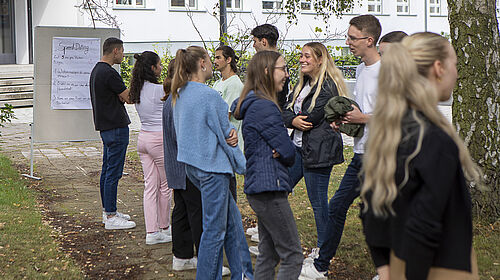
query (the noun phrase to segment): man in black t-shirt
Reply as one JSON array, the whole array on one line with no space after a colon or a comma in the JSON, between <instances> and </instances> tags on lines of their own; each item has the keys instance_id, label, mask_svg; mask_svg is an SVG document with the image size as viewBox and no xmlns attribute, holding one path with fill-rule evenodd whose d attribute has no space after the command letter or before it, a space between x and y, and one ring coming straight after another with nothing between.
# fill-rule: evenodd
<instances>
[{"instance_id":1,"label":"man in black t-shirt","mask_svg":"<svg viewBox=\"0 0 500 280\"><path fill-rule=\"evenodd\" d=\"M131 219L129 215L118 212L116 207L118 182L122 175L126 152L129 141L129 130L128 125L130 121L124 105L129 99L129 91L126 87L120 75L112 66L121 63L123 59L123 43L120 39L114 38L107 38L103 45L103 55L98 63L94 67L90 76L90 93L92 104L95 129L99 131L103 144L103 159L102 170L100 180L100 192L103 209L103 221L106 229L128 229L137 226Z\"/></svg>"},{"instance_id":2,"label":"man in black t-shirt","mask_svg":"<svg viewBox=\"0 0 500 280\"><path fill-rule=\"evenodd\" d=\"M265 50L275 51L278 52L277 45L277 41L279 37L279 33L277 28L270 24L264 24L256 27L251 31L252 39L254 41L253 46L257 52ZM282 91L278 92L278 105L283 108L287 100L289 92L289 78L287 78L283 87Z\"/></svg>"}]
</instances>

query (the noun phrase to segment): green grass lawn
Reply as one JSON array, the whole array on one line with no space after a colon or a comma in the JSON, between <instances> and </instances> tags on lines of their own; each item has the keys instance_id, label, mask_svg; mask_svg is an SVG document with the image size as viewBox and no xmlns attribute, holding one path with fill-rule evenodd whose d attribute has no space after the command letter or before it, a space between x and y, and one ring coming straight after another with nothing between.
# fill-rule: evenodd
<instances>
[{"instance_id":1,"label":"green grass lawn","mask_svg":"<svg viewBox=\"0 0 500 280\"><path fill-rule=\"evenodd\" d=\"M54 238L50 227L44 224L36 199L36 192L26 187L28 181L21 179L19 173L11 166L11 162L4 156L0 154L0 279L82 279L83 275L70 258L58 250L58 244Z\"/></svg>"},{"instance_id":2,"label":"green grass lawn","mask_svg":"<svg viewBox=\"0 0 500 280\"><path fill-rule=\"evenodd\" d=\"M349 209L343 235L335 258L330 270L335 280L337 273L341 275L355 275L360 278L349 278L352 279L371 279L376 273L369 254L362 231L361 221L359 217L359 197ZM492 280L500 279L500 221L494 224L489 224L476 220L474 224L474 248L478 257L478 263L481 279ZM294 194L288 198L295 216L302 247L309 252L311 248L316 247L316 231L313 213L307 194L305 185L303 180L294 188ZM333 195L338 187L346 169L353 155L352 147L343 148L346 161L342 164L334 166L330 180L329 191L329 200ZM238 202L242 215L256 219L255 215L248 204L245 196L240 189L239 192L240 196ZM243 177L238 177L239 186L243 186ZM345 280L349 277L338 277Z\"/></svg>"}]
</instances>

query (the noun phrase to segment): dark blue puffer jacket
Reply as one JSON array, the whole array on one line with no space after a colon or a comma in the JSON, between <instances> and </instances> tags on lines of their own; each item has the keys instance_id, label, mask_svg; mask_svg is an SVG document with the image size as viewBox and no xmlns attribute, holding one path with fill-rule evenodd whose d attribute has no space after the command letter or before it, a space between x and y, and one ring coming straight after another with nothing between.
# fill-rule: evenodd
<instances>
[{"instance_id":1,"label":"dark blue puffer jacket","mask_svg":"<svg viewBox=\"0 0 500 280\"><path fill-rule=\"evenodd\" d=\"M295 157L295 149L293 144L289 137L281 116L281 113L276 104L269 100L258 97L252 90L242 102L238 118L243 120L242 125L242 132L244 140L244 152L247 159L244 190L245 194L255 194L272 191L284 191L291 192L293 187L290 182L288 171L287 167L293 165ZM236 106L238 100L236 98L230 111L235 112ZM273 150L277 151L281 156L277 158L273 158Z\"/></svg>"}]
</instances>

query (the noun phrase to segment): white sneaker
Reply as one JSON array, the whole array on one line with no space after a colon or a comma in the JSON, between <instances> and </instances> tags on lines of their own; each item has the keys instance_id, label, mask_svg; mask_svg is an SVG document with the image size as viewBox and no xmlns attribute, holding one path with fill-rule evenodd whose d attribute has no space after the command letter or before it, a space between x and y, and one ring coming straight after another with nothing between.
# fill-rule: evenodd
<instances>
[{"instance_id":1,"label":"white sneaker","mask_svg":"<svg viewBox=\"0 0 500 280\"><path fill-rule=\"evenodd\" d=\"M311 253L307 256L310 258L315 259L319 257L320 248L313 248Z\"/></svg>"},{"instance_id":2,"label":"white sneaker","mask_svg":"<svg viewBox=\"0 0 500 280\"><path fill-rule=\"evenodd\" d=\"M162 229L159 231L169 236L172 236L171 227L170 225L167 229Z\"/></svg>"},{"instance_id":3,"label":"white sneaker","mask_svg":"<svg viewBox=\"0 0 500 280\"><path fill-rule=\"evenodd\" d=\"M257 233L251 236L251 241L256 242L258 243L259 241L259 234Z\"/></svg>"},{"instance_id":4,"label":"white sneaker","mask_svg":"<svg viewBox=\"0 0 500 280\"><path fill-rule=\"evenodd\" d=\"M246 234L250 236L255 235L253 234L258 234L258 226L250 228L249 227L246 231Z\"/></svg>"},{"instance_id":5,"label":"white sneaker","mask_svg":"<svg viewBox=\"0 0 500 280\"><path fill-rule=\"evenodd\" d=\"M249 246L249 252L254 255L258 256L260 254L257 246Z\"/></svg>"},{"instance_id":6,"label":"white sneaker","mask_svg":"<svg viewBox=\"0 0 500 280\"><path fill-rule=\"evenodd\" d=\"M109 230L120 229L130 229L135 227L136 226L135 222L126 220L116 215L112 217L107 219L105 223L105 229Z\"/></svg>"},{"instance_id":7,"label":"white sneaker","mask_svg":"<svg viewBox=\"0 0 500 280\"><path fill-rule=\"evenodd\" d=\"M312 263L314 263L314 259L312 258L308 257L304 259L303 264Z\"/></svg>"},{"instance_id":8,"label":"white sneaker","mask_svg":"<svg viewBox=\"0 0 500 280\"><path fill-rule=\"evenodd\" d=\"M230 275L231 273L229 268L224 266L222 268L222 275L223 277L226 276Z\"/></svg>"},{"instance_id":9,"label":"white sneaker","mask_svg":"<svg viewBox=\"0 0 500 280\"><path fill-rule=\"evenodd\" d=\"M196 269L197 265L197 259L198 258L194 257L190 259L184 259L176 258L174 255L172 264L172 268L174 271L178 271L191 270Z\"/></svg>"},{"instance_id":10,"label":"white sneaker","mask_svg":"<svg viewBox=\"0 0 500 280\"><path fill-rule=\"evenodd\" d=\"M303 264L300 276L304 277L308 279L315 280L320 280L327 279L327 271L323 272L319 272L316 268L313 263L305 263L307 264Z\"/></svg>"},{"instance_id":11,"label":"white sneaker","mask_svg":"<svg viewBox=\"0 0 500 280\"><path fill-rule=\"evenodd\" d=\"M122 213L117 211L115 215L124 219L128 221L129 220L132 218L127 214ZM105 224L107 220L107 217L106 212L103 212L102 217L103 219L102 223Z\"/></svg>"},{"instance_id":12,"label":"white sneaker","mask_svg":"<svg viewBox=\"0 0 500 280\"><path fill-rule=\"evenodd\" d=\"M379 280L380 278L378 274L376 275L371 279L374 280Z\"/></svg>"},{"instance_id":13,"label":"white sneaker","mask_svg":"<svg viewBox=\"0 0 500 280\"><path fill-rule=\"evenodd\" d=\"M172 240L172 236L170 235L168 235L162 232L157 232L153 233L147 233L146 236L146 243L147 245L151 245L160 243L164 243L171 242Z\"/></svg>"}]
</instances>

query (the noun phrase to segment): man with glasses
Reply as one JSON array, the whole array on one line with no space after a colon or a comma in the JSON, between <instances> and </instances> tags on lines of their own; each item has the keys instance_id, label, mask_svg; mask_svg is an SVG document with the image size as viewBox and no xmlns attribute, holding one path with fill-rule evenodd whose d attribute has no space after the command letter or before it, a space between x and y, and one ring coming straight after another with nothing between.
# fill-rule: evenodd
<instances>
[{"instance_id":1,"label":"man with glasses","mask_svg":"<svg viewBox=\"0 0 500 280\"><path fill-rule=\"evenodd\" d=\"M374 107L377 93L378 75L380 67L380 57L376 45L381 33L381 26L377 18L371 15L362 15L351 19L346 39L346 43L353 55L360 57L362 62L356 69L356 83L354 91L355 99L360 108L353 106L353 110L347 113L341 122L330 124L334 129L338 129L341 125L349 123L364 124L368 122ZM365 125L364 136L354 138L354 155L336 192L329 203L329 214L325 239L320 249L319 256L313 260L307 258L300 274L307 279L327 279L328 270L331 260L335 255L340 242L348 209L353 202L360 194L360 182L359 177L362 166L361 162L365 144L368 136L368 129Z\"/></svg>"}]
</instances>

